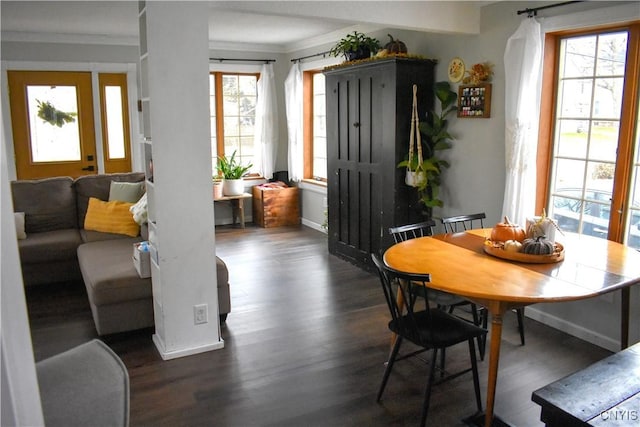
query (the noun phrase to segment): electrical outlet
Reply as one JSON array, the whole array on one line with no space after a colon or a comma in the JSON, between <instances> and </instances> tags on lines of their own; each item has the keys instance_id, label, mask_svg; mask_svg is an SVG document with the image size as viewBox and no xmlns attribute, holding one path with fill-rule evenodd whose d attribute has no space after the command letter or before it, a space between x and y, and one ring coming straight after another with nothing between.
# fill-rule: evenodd
<instances>
[{"instance_id":1,"label":"electrical outlet","mask_svg":"<svg viewBox=\"0 0 640 427\"><path fill-rule=\"evenodd\" d=\"M194 324L198 325L199 324L203 324L208 322L208 305L206 304L202 304L198 305L194 305Z\"/></svg>"}]
</instances>

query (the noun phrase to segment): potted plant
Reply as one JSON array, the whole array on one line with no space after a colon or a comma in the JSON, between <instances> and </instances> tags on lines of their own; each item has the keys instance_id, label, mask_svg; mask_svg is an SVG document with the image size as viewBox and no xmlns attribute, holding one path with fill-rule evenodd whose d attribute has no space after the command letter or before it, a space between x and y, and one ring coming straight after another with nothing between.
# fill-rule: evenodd
<instances>
[{"instance_id":1,"label":"potted plant","mask_svg":"<svg viewBox=\"0 0 640 427\"><path fill-rule=\"evenodd\" d=\"M439 113L436 109L428 112L427 119L419 124L419 130L422 135L422 149L425 159L420 167L417 163L417 158L408 159L399 163L397 167L408 168L420 172L422 177L415 185L418 191L420 202L424 205L427 216L431 218L432 208L443 206L443 202L439 197L442 169L451 167L448 162L438 157L439 151L452 148L452 137L448 132L448 116L457 110L457 94L451 88L447 81L434 83L434 93L440 105Z\"/></svg>"},{"instance_id":2,"label":"potted plant","mask_svg":"<svg viewBox=\"0 0 640 427\"><path fill-rule=\"evenodd\" d=\"M223 155L218 160L217 168L223 179L223 191L224 195L239 195L244 193L244 188L243 177L250 169L253 165L251 163L245 167L235 159L236 151L234 151L230 159Z\"/></svg>"},{"instance_id":3,"label":"potted plant","mask_svg":"<svg viewBox=\"0 0 640 427\"><path fill-rule=\"evenodd\" d=\"M216 199L223 197L223 180L221 176L219 175L213 175L212 177L213 189L213 198Z\"/></svg>"},{"instance_id":4,"label":"potted plant","mask_svg":"<svg viewBox=\"0 0 640 427\"><path fill-rule=\"evenodd\" d=\"M349 34L337 42L331 50L329 51L330 55L337 57L341 54L345 57L346 61L352 61L358 59L370 58L371 53L376 53L380 47L380 43L376 38L369 37L364 34L354 30L353 34Z\"/></svg>"}]
</instances>

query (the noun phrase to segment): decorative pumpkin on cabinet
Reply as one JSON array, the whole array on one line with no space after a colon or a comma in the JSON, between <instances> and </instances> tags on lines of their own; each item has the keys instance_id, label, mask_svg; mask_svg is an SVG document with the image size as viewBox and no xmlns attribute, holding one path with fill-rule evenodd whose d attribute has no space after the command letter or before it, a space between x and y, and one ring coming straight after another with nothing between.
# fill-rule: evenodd
<instances>
[{"instance_id":1,"label":"decorative pumpkin on cabinet","mask_svg":"<svg viewBox=\"0 0 640 427\"><path fill-rule=\"evenodd\" d=\"M387 43L384 47L388 54L401 53L407 53L408 51L406 46L405 43L399 40L395 39L389 33L388 36L390 38L390 42Z\"/></svg>"},{"instance_id":2,"label":"decorative pumpkin on cabinet","mask_svg":"<svg viewBox=\"0 0 640 427\"><path fill-rule=\"evenodd\" d=\"M549 255L555 252L555 247L554 243L548 240L544 236L540 236L535 238L528 238L523 241L522 248L522 252L526 254L535 255Z\"/></svg>"},{"instance_id":3,"label":"decorative pumpkin on cabinet","mask_svg":"<svg viewBox=\"0 0 640 427\"><path fill-rule=\"evenodd\" d=\"M492 230L491 235L491 240L497 242L505 242L509 240L515 240L519 242L523 242L526 237L526 233L524 229L517 224L511 223L506 215L503 222L496 224Z\"/></svg>"}]
</instances>

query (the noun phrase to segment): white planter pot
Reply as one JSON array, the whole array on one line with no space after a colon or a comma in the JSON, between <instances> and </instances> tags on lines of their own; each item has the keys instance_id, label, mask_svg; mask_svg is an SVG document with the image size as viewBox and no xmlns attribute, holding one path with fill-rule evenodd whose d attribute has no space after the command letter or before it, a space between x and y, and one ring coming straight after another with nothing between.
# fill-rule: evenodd
<instances>
[{"instance_id":1,"label":"white planter pot","mask_svg":"<svg viewBox=\"0 0 640 427\"><path fill-rule=\"evenodd\" d=\"M414 187L418 187L426 181L426 174L422 171L416 172L408 170L406 172L405 181L406 185Z\"/></svg>"},{"instance_id":2,"label":"white planter pot","mask_svg":"<svg viewBox=\"0 0 640 427\"><path fill-rule=\"evenodd\" d=\"M225 196L229 196L240 195L244 193L244 183L243 179L237 179L233 180L223 179L223 192Z\"/></svg>"}]
</instances>

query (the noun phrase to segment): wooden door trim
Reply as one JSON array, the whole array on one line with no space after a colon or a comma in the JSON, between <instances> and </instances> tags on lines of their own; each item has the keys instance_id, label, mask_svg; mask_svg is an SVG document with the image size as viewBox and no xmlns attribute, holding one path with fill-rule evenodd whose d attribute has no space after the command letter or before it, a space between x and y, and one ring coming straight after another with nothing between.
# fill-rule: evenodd
<instances>
[{"instance_id":1,"label":"wooden door trim","mask_svg":"<svg viewBox=\"0 0 640 427\"><path fill-rule=\"evenodd\" d=\"M74 177L97 173L96 163L94 118L92 96L92 72L39 71L7 70L9 89L10 113L13 136L16 172L17 179L32 179L52 176L67 175ZM78 118L80 142L80 162L56 162L48 163L40 162L36 163L32 161L29 123L27 114L26 95L26 85L42 84L48 85L54 82L59 85L75 86L77 90L78 102ZM95 169L92 173L81 169L93 165ZM89 155L94 155L94 161L86 161ZM59 166L65 164L71 166L67 168Z\"/></svg>"}]
</instances>

